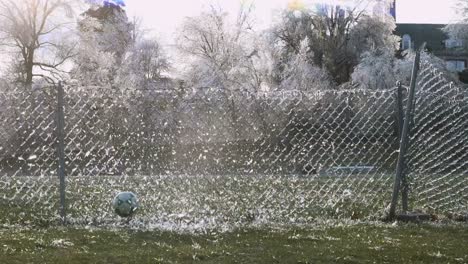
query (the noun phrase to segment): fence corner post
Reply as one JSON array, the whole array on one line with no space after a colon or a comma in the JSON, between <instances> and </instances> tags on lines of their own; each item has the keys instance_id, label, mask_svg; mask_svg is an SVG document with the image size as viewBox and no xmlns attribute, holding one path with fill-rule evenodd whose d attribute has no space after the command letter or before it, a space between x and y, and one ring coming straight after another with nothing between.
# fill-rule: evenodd
<instances>
[{"instance_id":1,"label":"fence corner post","mask_svg":"<svg viewBox=\"0 0 468 264\"><path fill-rule=\"evenodd\" d=\"M398 134L399 142L401 142L404 122L403 96L403 88L402 84L399 80L397 83L396 107ZM403 171L401 176L401 180L402 188L401 186L402 200L402 208L404 212L408 212L408 190L409 188L405 170L406 168L406 163L404 163L404 166Z\"/></svg>"},{"instance_id":2,"label":"fence corner post","mask_svg":"<svg viewBox=\"0 0 468 264\"><path fill-rule=\"evenodd\" d=\"M67 221L66 216L66 203L65 190L66 186L65 177L65 152L64 139L65 135L64 130L65 125L64 116L64 94L63 87L61 82L59 82L57 88L57 103L56 118L57 140L57 152L58 162L57 173L59 177L60 183L59 189L60 195L60 214L62 222L65 225Z\"/></svg>"},{"instance_id":3,"label":"fence corner post","mask_svg":"<svg viewBox=\"0 0 468 264\"><path fill-rule=\"evenodd\" d=\"M405 160L406 152L408 148L409 140L409 134L411 118L411 115L413 111L413 103L415 94L416 82L420 64L420 58L421 52L424 48L426 44L423 44L422 48L416 52L413 66L410 86L403 125L401 132L400 138L400 142L399 153L396 167L396 171L394 181L393 191L391 201L388 219L393 220L396 216L396 208L398 203L398 199L401 187L403 184L402 197L402 202L403 210L406 211L408 210L408 191L407 180L404 174L406 164Z\"/></svg>"}]
</instances>

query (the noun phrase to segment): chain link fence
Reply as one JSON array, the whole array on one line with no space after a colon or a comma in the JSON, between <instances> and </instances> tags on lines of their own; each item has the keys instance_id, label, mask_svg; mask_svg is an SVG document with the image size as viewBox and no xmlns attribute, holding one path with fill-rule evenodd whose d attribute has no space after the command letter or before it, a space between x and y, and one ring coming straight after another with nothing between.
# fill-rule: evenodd
<instances>
[{"instance_id":1,"label":"chain link fence","mask_svg":"<svg viewBox=\"0 0 468 264\"><path fill-rule=\"evenodd\" d=\"M2 212L1 222L28 223L47 221L55 216L59 205L58 194L59 183L56 174L57 167L56 148L56 124L55 120L56 112L56 91L54 87L46 87L27 89L20 87L12 87L4 85L0 95L0 181L1 198L0 205Z\"/></svg>"},{"instance_id":2,"label":"chain link fence","mask_svg":"<svg viewBox=\"0 0 468 264\"><path fill-rule=\"evenodd\" d=\"M132 191L139 196L140 210L130 222L136 226L178 229L201 228L230 228L238 226L308 224L324 219L376 219L382 217L390 201L399 146L400 114L396 89L374 91L366 90L321 91L313 92L285 91L248 94L210 88L193 90L179 85L154 90L124 89L64 85L64 141L66 172L66 205L68 222L76 224L113 225L121 222L110 207L113 198L119 191ZM2 222L41 223L59 219L59 181L57 173L57 87L42 87L35 89L16 88L2 91L0 101L1 144L0 179ZM410 182L413 207L443 212L467 210L467 138L466 93L451 85L432 69L429 62L423 62L414 110L410 149L407 156L407 171Z\"/></svg>"},{"instance_id":3,"label":"chain link fence","mask_svg":"<svg viewBox=\"0 0 468 264\"><path fill-rule=\"evenodd\" d=\"M410 183L410 197L414 207L423 208L432 213L444 212L449 214L468 213L468 90L455 86L453 82L448 81L440 69L430 63L430 57L426 54L421 62L413 118L412 131L410 137L410 147L407 157L408 170Z\"/></svg>"}]
</instances>

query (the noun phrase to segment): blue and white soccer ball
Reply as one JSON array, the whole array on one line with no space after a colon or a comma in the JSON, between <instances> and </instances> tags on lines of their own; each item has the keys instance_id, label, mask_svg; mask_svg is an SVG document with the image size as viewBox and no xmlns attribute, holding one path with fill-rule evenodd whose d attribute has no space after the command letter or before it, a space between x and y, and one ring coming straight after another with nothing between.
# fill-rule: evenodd
<instances>
[{"instance_id":1,"label":"blue and white soccer ball","mask_svg":"<svg viewBox=\"0 0 468 264\"><path fill-rule=\"evenodd\" d=\"M129 217L133 216L138 208L138 200L135 194L131 192L121 192L114 198L113 203L113 207L116 214L122 217Z\"/></svg>"}]
</instances>

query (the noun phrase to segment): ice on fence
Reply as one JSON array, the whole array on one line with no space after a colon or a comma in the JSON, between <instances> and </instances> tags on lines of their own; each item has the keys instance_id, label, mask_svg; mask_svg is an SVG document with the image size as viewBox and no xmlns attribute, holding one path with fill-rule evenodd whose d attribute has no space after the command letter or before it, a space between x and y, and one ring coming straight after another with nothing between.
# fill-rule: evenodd
<instances>
[{"instance_id":1,"label":"ice on fence","mask_svg":"<svg viewBox=\"0 0 468 264\"><path fill-rule=\"evenodd\" d=\"M269 224L309 224L320 219L377 219L383 215L391 194L394 170L399 148L398 120L395 89L376 91L363 90L323 91L311 93L299 92L293 96L276 93L249 94L241 93L224 94L218 91L185 94L147 90L125 90L65 85L65 144L67 183L67 205L70 222L86 224L117 223L110 204L117 191L133 191L141 200L141 209L132 221L141 225L200 226L213 228L231 226ZM427 62L423 62L416 97L406 171L409 177L412 206L433 212L467 211L468 165L468 118L466 93L446 80ZM16 90L0 94L0 147L0 189L8 208L26 208L31 216L41 219L55 219L58 208L58 188L55 121L56 96L54 87L45 87L28 93ZM18 215L18 210L7 210L6 214Z\"/></svg>"}]
</instances>

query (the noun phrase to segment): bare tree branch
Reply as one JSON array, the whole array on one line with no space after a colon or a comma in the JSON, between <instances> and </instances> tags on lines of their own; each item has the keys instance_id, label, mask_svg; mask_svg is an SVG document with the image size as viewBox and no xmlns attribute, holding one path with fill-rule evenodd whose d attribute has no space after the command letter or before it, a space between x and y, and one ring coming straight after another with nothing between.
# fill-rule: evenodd
<instances>
[{"instance_id":1,"label":"bare tree branch","mask_svg":"<svg viewBox=\"0 0 468 264\"><path fill-rule=\"evenodd\" d=\"M60 11L64 11L69 16L71 8L70 0L28 0L22 1L4 0L0 0L0 23L2 27L0 31L3 46L7 45L9 48L16 49L21 58L22 71L20 75L25 76L24 83L28 85L32 83L34 77L40 76L34 72L34 66L43 65L47 65L56 68L64 64L64 62L72 56L72 52L65 50L58 62L50 63L39 60L38 51L49 51L51 47L55 50L48 56L54 58L60 53L63 47L63 44L49 40L43 42L42 37L51 34L72 23L63 20Z\"/></svg>"}]
</instances>

